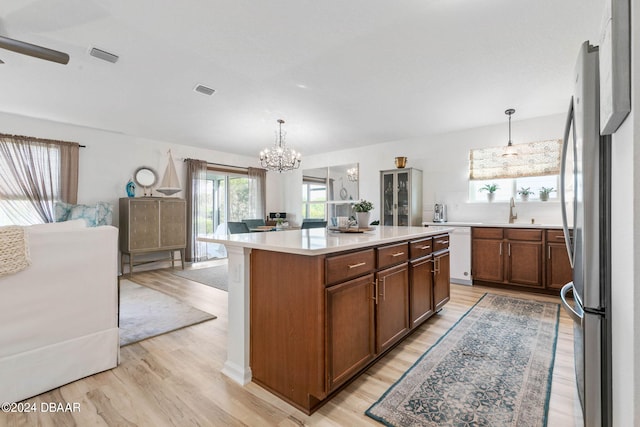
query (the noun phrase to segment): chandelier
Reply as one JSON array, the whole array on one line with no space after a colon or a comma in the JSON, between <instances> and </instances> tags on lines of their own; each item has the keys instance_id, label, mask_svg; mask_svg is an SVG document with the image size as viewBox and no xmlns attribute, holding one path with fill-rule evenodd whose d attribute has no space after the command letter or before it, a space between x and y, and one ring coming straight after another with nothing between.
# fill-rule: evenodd
<instances>
[{"instance_id":1,"label":"chandelier","mask_svg":"<svg viewBox=\"0 0 640 427\"><path fill-rule=\"evenodd\" d=\"M358 169L359 168L355 167L347 170L347 176L349 181L354 181L352 182L358 181Z\"/></svg>"},{"instance_id":2,"label":"chandelier","mask_svg":"<svg viewBox=\"0 0 640 427\"><path fill-rule=\"evenodd\" d=\"M284 120L278 118L279 130L274 146L270 148L266 148L260 152L260 158L261 166L268 170L280 172L296 169L300 166L301 158L301 154L286 146L284 140L285 133L283 136L282 127Z\"/></svg>"}]
</instances>

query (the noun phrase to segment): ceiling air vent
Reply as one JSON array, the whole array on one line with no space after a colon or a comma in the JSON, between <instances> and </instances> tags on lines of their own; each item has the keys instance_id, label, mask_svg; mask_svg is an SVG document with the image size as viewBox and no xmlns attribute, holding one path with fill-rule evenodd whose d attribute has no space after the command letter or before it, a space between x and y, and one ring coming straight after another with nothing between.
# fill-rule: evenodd
<instances>
[{"instance_id":1,"label":"ceiling air vent","mask_svg":"<svg viewBox=\"0 0 640 427\"><path fill-rule=\"evenodd\" d=\"M194 88L194 91L210 96L211 95L215 92L215 90L206 86L199 84Z\"/></svg>"},{"instance_id":2,"label":"ceiling air vent","mask_svg":"<svg viewBox=\"0 0 640 427\"><path fill-rule=\"evenodd\" d=\"M116 55L96 48L92 48L90 52L90 55L108 62L115 63L118 61L119 57Z\"/></svg>"}]
</instances>

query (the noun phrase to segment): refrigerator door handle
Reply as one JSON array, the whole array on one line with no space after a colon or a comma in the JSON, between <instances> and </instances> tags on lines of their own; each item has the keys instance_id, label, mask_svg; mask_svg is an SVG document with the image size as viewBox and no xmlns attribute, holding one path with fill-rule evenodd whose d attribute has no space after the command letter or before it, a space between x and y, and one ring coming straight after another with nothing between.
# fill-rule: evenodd
<instances>
[{"instance_id":1,"label":"refrigerator door handle","mask_svg":"<svg viewBox=\"0 0 640 427\"><path fill-rule=\"evenodd\" d=\"M561 301L563 306L565 310L569 315L575 322L580 323L584 315L583 311L579 304L579 300L576 300L575 308L567 302L567 296L566 296L568 292L573 290L573 282L570 282L563 286L560 292Z\"/></svg>"},{"instance_id":2,"label":"refrigerator door handle","mask_svg":"<svg viewBox=\"0 0 640 427\"><path fill-rule=\"evenodd\" d=\"M573 121L574 113L574 102L573 97L571 99L565 127L561 158L560 183L560 195L563 231L565 236L565 242L570 262L572 269L574 266L574 253L572 241L568 226L566 200L566 185L565 178L567 163L567 153L569 146L569 140L571 125Z\"/></svg>"}]
</instances>

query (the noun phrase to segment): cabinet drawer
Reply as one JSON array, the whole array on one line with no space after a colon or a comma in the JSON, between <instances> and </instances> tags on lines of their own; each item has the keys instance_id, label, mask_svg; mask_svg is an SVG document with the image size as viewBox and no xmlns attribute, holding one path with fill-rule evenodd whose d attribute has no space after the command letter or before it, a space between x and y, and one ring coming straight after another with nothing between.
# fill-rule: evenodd
<instances>
[{"instance_id":1,"label":"cabinet drawer","mask_svg":"<svg viewBox=\"0 0 640 427\"><path fill-rule=\"evenodd\" d=\"M427 238L429 239L424 239L410 242L409 246L410 248L410 258L413 259L422 257L431 254L433 249L433 243L432 238Z\"/></svg>"},{"instance_id":2,"label":"cabinet drawer","mask_svg":"<svg viewBox=\"0 0 640 427\"><path fill-rule=\"evenodd\" d=\"M562 243L565 241L564 232L561 230L548 230L547 229L546 234L547 243Z\"/></svg>"},{"instance_id":3,"label":"cabinet drawer","mask_svg":"<svg viewBox=\"0 0 640 427\"><path fill-rule=\"evenodd\" d=\"M326 273L327 283L335 283L367 273L371 272L375 270L375 256L374 249L369 249L352 253L330 257L326 258Z\"/></svg>"},{"instance_id":4,"label":"cabinet drawer","mask_svg":"<svg viewBox=\"0 0 640 427\"><path fill-rule=\"evenodd\" d=\"M472 230L473 238L490 239L503 239L503 228L483 228L485 227L480 228L474 227Z\"/></svg>"},{"instance_id":5,"label":"cabinet drawer","mask_svg":"<svg viewBox=\"0 0 640 427\"><path fill-rule=\"evenodd\" d=\"M409 248L408 243L402 243L400 244L393 245L382 247L377 249L378 268L382 268L393 265L408 261L409 255Z\"/></svg>"},{"instance_id":6,"label":"cabinet drawer","mask_svg":"<svg viewBox=\"0 0 640 427\"><path fill-rule=\"evenodd\" d=\"M444 235L434 236L433 239L433 251L435 252L443 250L448 249L449 245L449 236L450 235L446 234Z\"/></svg>"},{"instance_id":7,"label":"cabinet drawer","mask_svg":"<svg viewBox=\"0 0 640 427\"><path fill-rule=\"evenodd\" d=\"M542 237L543 229L505 229L505 237L510 240L533 241L542 241Z\"/></svg>"}]
</instances>

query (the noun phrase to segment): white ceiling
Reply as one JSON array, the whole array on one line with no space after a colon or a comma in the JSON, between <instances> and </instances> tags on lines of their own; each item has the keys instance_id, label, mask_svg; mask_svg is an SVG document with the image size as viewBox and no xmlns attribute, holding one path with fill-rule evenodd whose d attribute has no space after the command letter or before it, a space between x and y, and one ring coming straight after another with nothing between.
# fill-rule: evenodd
<instances>
[{"instance_id":1,"label":"white ceiling","mask_svg":"<svg viewBox=\"0 0 640 427\"><path fill-rule=\"evenodd\" d=\"M305 155L504 122L506 126L505 108L516 108L513 121L565 112L571 92L571 75L580 43L588 39L596 44L604 0L276 0L188 0L181 2L153 0L1 0L0 35L67 52L71 58L66 66L0 50L0 111L90 127L158 140L250 155L273 143L278 118L284 118L288 144ZM101 61L87 54L93 46L120 56L116 64ZM193 92L196 84L204 84L217 90L212 97Z\"/></svg>"}]
</instances>

